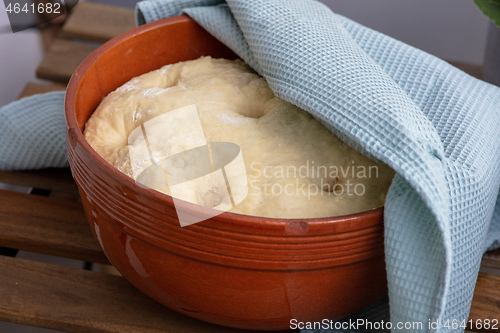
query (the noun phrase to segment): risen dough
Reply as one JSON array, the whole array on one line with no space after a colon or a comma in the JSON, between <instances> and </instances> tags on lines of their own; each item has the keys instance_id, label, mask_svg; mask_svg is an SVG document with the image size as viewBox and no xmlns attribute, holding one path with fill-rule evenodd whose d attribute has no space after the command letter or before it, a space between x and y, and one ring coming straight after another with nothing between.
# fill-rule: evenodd
<instances>
[{"instance_id":1,"label":"risen dough","mask_svg":"<svg viewBox=\"0 0 500 333\"><path fill-rule=\"evenodd\" d=\"M85 137L92 147L107 161L129 176L134 177L134 166L130 163L128 139L132 131L147 121L164 113L192 104L196 106L206 140L210 142L231 142L240 146L244 161L248 180L248 195L232 212L265 217L298 218L325 217L360 212L382 206L394 173L386 165L372 161L350 148L305 111L275 96L264 79L257 75L243 62L203 57L197 60L168 65L133 79L106 97L86 124ZM216 205L220 199L213 193L208 191L201 194L205 205ZM180 136L168 144L181 150L185 137ZM160 181L156 189L169 193Z\"/></svg>"}]
</instances>

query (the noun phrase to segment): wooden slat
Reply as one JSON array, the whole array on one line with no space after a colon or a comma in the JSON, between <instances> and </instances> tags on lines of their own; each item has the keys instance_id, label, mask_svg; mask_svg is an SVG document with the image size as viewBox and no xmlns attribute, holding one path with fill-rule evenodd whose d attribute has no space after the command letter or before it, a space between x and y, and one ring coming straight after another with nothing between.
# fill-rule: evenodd
<instances>
[{"instance_id":1,"label":"wooden slat","mask_svg":"<svg viewBox=\"0 0 500 333\"><path fill-rule=\"evenodd\" d=\"M500 269L500 248L493 251L486 252L483 256L482 262L481 265L486 267Z\"/></svg>"},{"instance_id":2,"label":"wooden slat","mask_svg":"<svg viewBox=\"0 0 500 333\"><path fill-rule=\"evenodd\" d=\"M40 83L28 82L21 94L19 95L18 99L25 97L26 97L37 94L50 92L55 91L64 91L67 87L63 84L54 83L52 84L44 84Z\"/></svg>"},{"instance_id":3,"label":"wooden slat","mask_svg":"<svg viewBox=\"0 0 500 333\"><path fill-rule=\"evenodd\" d=\"M47 168L49 169L21 171L6 171L0 170L0 182L12 185L37 188L51 191L50 196L54 198L66 199L76 201L80 201L78 189L71 175L69 168Z\"/></svg>"},{"instance_id":4,"label":"wooden slat","mask_svg":"<svg viewBox=\"0 0 500 333\"><path fill-rule=\"evenodd\" d=\"M215 333L246 332L205 323L179 314L157 303L134 288L122 277L101 273L70 268L20 259L0 256L0 308L0 320L76 333L109 332L121 333L125 332L144 333Z\"/></svg>"},{"instance_id":5,"label":"wooden slat","mask_svg":"<svg viewBox=\"0 0 500 333\"><path fill-rule=\"evenodd\" d=\"M50 46L53 41L60 33L62 28L62 24L53 24L51 22L37 26L40 32L40 35L44 52L46 52L49 50Z\"/></svg>"},{"instance_id":6,"label":"wooden slat","mask_svg":"<svg viewBox=\"0 0 500 333\"><path fill-rule=\"evenodd\" d=\"M134 10L126 8L106 5L90 2L79 2L79 4L74 8L62 29L62 35L67 38L72 38L100 42L105 42L135 27L135 19Z\"/></svg>"},{"instance_id":7,"label":"wooden slat","mask_svg":"<svg viewBox=\"0 0 500 333\"><path fill-rule=\"evenodd\" d=\"M37 69L37 77L44 79L67 83L81 62L92 52L97 48L96 46L82 43L79 43L62 39L56 38L52 43L50 48L41 63Z\"/></svg>"},{"instance_id":8,"label":"wooden slat","mask_svg":"<svg viewBox=\"0 0 500 333\"><path fill-rule=\"evenodd\" d=\"M484 326L485 320L495 320L498 324L496 325L497 331L500 331L500 276L483 273L479 273L478 279L476 285L473 299L469 317L472 321L473 324L468 326L468 329L475 332L492 331L491 329L489 330ZM481 323L481 328L479 323Z\"/></svg>"},{"instance_id":9,"label":"wooden slat","mask_svg":"<svg viewBox=\"0 0 500 333\"><path fill-rule=\"evenodd\" d=\"M93 236L84 214L82 206L79 202L14 192L10 191L0 190L0 201L2 205L0 212L0 246L70 258L85 261L101 263L109 263Z\"/></svg>"}]
</instances>

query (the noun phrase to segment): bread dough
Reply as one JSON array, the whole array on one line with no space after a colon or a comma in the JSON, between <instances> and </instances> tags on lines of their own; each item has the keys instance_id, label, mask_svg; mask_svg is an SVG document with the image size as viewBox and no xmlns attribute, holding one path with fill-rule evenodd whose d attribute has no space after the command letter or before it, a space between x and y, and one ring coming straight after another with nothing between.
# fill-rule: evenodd
<instances>
[{"instance_id":1,"label":"bread dough","mask_svg":"<svg viewBox=\"0 0 500 333\"><path fill-rule=\"evenodd\" d=\"M252 71L244 62L204 57L196 60L172 64L134 78L105 97L85 126L85 139L108 162L127 175L134 177L134 167L129 155L129 136L133 131L149 120L166 113L192 104L196 106L205 137L207 142L230 142L239 145L243 157L248 183L248 194L244 200L229 211L248 215L283 218L307 218L343 215L365 211L382 206L394 173L388 166L372 161L346 145L307 112L275 96L264 79ZM180 135L167 144L182 152L184 141L197 142L197 138L188 138ZM213 192L207 191L201 195L204 205L215 205L221 200ZM168 194L168 189L161 181L153 188Z\"/></svg>"}]
</instances>

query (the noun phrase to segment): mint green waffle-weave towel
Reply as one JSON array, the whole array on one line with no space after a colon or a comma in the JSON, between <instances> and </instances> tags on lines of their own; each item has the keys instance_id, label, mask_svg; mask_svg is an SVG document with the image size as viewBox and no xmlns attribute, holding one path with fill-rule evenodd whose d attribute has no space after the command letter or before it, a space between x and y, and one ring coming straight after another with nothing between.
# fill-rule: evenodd
<instances>
[{"instance_id":1,"label":"mint green waffle-weave towel","mask_svg":"<svg viewBox=\"0 0 500 333\"><path fill-rule=\"evenodd\" d=\"M0 170L38 169L52 167L61 167L68 166L65 138L66 128L64 113L64 92L53 92L49 93L34 95L11 103L0 108Z\"/></svg>"},{"instance_id":2,"label":"mint green waffle-weave towel","mask_svg":"<svg viewBox=\"0 0 500 333\"><path fill-rule=\"evenodd\" d=\"M267 80L276 95L308 111L346 142L364 154L390 165L397 173L385 202L385 249L389 290L390 319L392 324L420 322L423 328L397 331L421 331L456 332L463 331L462 327L452 328L467 318L483 251L500 237L498 213L492 218L500 184L500 89L469 76L440 59L335 14L318 2L307 0L185 0L151 0L137 3L137 19L140 24L183 13L187 14L233 50ZM384 316L386 306L380 304L368 310L364 315L379 319ZM429 329L428 321L441 323L437 330Z\"/></svg>"}]
</instances>

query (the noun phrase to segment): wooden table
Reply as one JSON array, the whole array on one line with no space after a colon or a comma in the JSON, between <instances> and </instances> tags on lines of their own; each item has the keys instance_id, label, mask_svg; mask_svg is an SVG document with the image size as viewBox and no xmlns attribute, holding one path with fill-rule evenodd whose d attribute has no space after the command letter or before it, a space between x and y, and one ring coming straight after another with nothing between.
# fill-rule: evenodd
<instances>
[{"instance_id":1,"label":"wooden table","mask_svg":"<svg viewBox=\"0 0 500 333\"><path fill-rule=\"evenodd\" d=\"M204 323L173 312L139 292L119 275L38 262L0 254L0 320L70 332L235 332L240 331ZM83 212L78 191L68 169L47 169L38 171L0 172L0 183L9 184L9 189L0 189L0 251L4 254L15 254L18 249L106 265L110 264L91 234ZM62 27L44 31L44 40L47 47L46 56L38 68L37 76L55 82L50 84L28 83L20 97L29 96L35 93L65 89L65 85L78 65L97 45L88 42L103 42L134 27L134 16L132 10L80 1ZM483 269L478 278L470 315L473 322L488 319L500 319L500 276L495 274L500 271L500 250L484 254ZM461 64L455 64L473 75L480 76L480 67ZM474 331L483 331L473 325L467 328Z\"/></svg>"}]
</instances>

